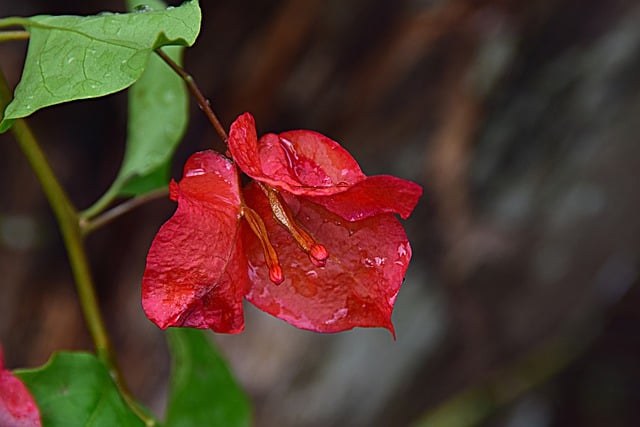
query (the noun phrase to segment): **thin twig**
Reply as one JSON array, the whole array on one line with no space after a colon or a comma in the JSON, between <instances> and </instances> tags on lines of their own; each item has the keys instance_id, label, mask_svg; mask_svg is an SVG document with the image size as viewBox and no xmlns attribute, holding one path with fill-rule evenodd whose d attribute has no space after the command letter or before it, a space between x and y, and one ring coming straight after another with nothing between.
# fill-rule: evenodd
<instances>
[{"instance_id":1,"label":"thin twig","mask_svg":"<svg viewBox=\"0 0 640 427\"><path fill-rule=\"evenodd\" d=\"M161 49L157 49L155 52L183 79L192 95L195 97L200 108L205 114L225 144L227 143L228 137L226 132L212 109L208 100L204 96L195 82L192 76L188 73L176 63L165 53Z\"/></svg>"},{"instance_id":2,"label":"thin twig","mask_svg":"<svg viewBox=\"0 0 640 427\"><path fill-rule=\"evenodd\" d=\"M168 193L168 188L162 188L128 200L103 213L92 220L81 221L80 226L84 235L86 235L99 228L109 223L132 210L152 200L166 196Z\"/></svg>"}]
</instances>

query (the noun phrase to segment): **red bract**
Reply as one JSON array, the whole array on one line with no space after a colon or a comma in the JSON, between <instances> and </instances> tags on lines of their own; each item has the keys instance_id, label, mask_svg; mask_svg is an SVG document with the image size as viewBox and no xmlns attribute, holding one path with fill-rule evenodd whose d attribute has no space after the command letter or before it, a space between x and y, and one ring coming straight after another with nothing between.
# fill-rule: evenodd
<instances>
[{"instance_id":1,"label":"red bract","mask_svg":"<svg viewBox=\"0 0 640 427\"><path fill-rule=\"evenodd\" d=\"M183 180L178 184L171 182L171 198L178 202L178 208L172 218L163 225L155 237L149 252L142 287L142 297L143 307L148 317L163 329L170 326L188 326L200 328L210 328L217 331L235 333L243 330L242 298L248 290L246 261L240 237L240 222L241 206L237 170L230 161L211 151L194 154L185 164Z\"/></svg>"},{"instance_id":2,"label":"red bract","mask_svg":"<svg viewBox=\"0 0 640 427\"><path fill-rule=\"evenodd\" d=\"M4 362L2 349L0 346L0 426L5 427L37 427L41 426L40 415L37 407L35 401L26 387L12 372L4 369Z\"/></svg>"},{"instance_id":3,"label":"red bract","mask_svg":"<svg viewBox=\"0 0 640 427\"><path fill-rule=\"evenodd\" d=\"M301 328L323 332L338 332L358 326L388 328L392 333L391 312L411 256L409 241L395 214L405 218L410 214L422 192L419 185L391 176L365 176L353 158L336 142L315 132L304 130L265 135L258 140L252 115L245 113L232 124L229 137L229 150L235 163L212 151L196 153L187 161L181 183L172 183L172 199L179 201L176 213L159 231L150 249L143 281L143 306L149 318L162 328L170 326L187 326L212 329L219 332L238 332L243 328L242 297L262 310ZM241 191L236 165L253 180Z\"/></svg>"}]
</instances>

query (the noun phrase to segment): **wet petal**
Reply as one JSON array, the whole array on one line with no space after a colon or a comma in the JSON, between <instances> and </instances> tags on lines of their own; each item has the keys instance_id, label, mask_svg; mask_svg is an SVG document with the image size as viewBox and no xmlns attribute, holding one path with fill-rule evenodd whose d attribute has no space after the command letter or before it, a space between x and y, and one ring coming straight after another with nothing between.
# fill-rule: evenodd
<instances>
[{"instance_id":1,"label":"wet petal","mask_svg":"<svg viewBox=\"0 0 640 427\"><path fill-rule=\"evenodd\" d=\"M289 195L285 197L297 221L309 231L328 250L329 256L324 267L316 267L298 246L287 231L273 220L266 197L253 183L245 189L245 199L263 218L273 244L279 255L285 278L284 282L276 286L271 282L258 244L249 240L245 241L245 248L249 262L249 274L252 286L247 299L260 309L301 328L321 332L340 332L357 326L366 327L385 327L393 333L391 318L393 306L411 256L410 246L402 226L392 214L381 214L358 222L349 222L329 212L321 206Z\"/></svg>"},{"instance_id":2,"label":"wet petal","mask_svg":"<svg viewBox=\"0 0 640 427\"><path fill-rule=\"evenodd\" d=\"M160 229L151 246L143 279L142 290L143 307L148 317L162 329L172 326L183 326L212 329L218 332L236 333L244 329L242 298L246 291L248 282L245 258L240 237L240 202L237 171L233 163L213 151L204 151L193 155L187 162L181 182L172 186L172 193L178 201L177 211Z\"/></svg>"},{"instance_id":3,"label":"wet petal","mask_svg":"<svg viewBox=\"0 0 640 427\"><path fill-rule=\"evenodd\" d=\"M2 349L0 346L0 426L7 427L37 427L41 426L40 416L39 411L34 399L24 384L11 372L4 369Z\"/></svg>"},{"instance_id":4,"label":"wet petal","mask_svg":"<svg viewBox=\"0 0 640 427\"><path fill-rule=\"evenodd\" d=\"M269 184L279 189L300 195L329 195L344 191L349 187L365 178L358 164L349 153L336 142L325 136L316 132L307 130L298 130L285 132L278 135L271 133L263 136L257 141L254 119L249 113L245 113L232 124L229 136L229 150L240 168L250 177Z\"/></svg>"},{"instance_id":5,"label":"wet petal","mask_svg":"<svg viewBox=\"0 0 640 427\"><path fill-rule=\"evenodd\" d=\"M329 196L323 196L309 197L310 200L323 206L330 211L349 221L356 221L383 213L397 213L404 219L408 218L415 207L422 193L422 187L410 181L387 175L370 176L357 183L344 192Z\"/></svg>"}]
</instances>

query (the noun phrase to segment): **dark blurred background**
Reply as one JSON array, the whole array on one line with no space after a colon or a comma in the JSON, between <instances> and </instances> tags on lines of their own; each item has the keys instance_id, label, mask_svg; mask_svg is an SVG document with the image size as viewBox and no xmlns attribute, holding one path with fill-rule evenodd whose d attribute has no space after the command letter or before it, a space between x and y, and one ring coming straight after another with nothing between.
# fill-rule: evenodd
<instances>
[{"instance_id":1,"label":"dark blurred background","mask_svg":"<svg viewBox=\"0 0 640 427\"><path fill-rule=\"evenodd\" d=\"M260 132L302 128L317 130L341 142L360 162L366 174L389 173L421 183L426 192L406 226L415 253L394 312L397 342L384 330L359 329L333 336L301 331L248 306L246 331L236 336L216 336L237 377L254 401L257 426L407 426L435 420L442 427L464 419L486 426L635 426L640 422L640 290L637 283L640 264L640 2L619 0L484 0L365 0L202 1L203 25L197 44L186 53L186 64L226 126L244 110L254 113ZM58 349L92 349L82 318L61 238L40 187L16 143L8 133L0 136L0 338L10 367L39 365ZM135 394L161 413L168 374L168 358L162 333L145 318L138 299L146 252L155 232L175 208L169 200L155 200L89 237L87 241L102 306L127 378ZM116 174L122 156L126 127L126 95L122 93L104 98L61 105L36 112L29 120L66 189L79 208L86 208L104 192ZM91 14L104 10L124 11L124 3L93 0L0 0L0 16L48 13ZM179 177L181 166L190 153L218 143L214 131L192 102L191 124L175 159L173 177ZM18 82L27 43L0 44L0 65L12 85Z\"/></svg>"}]
</instances>

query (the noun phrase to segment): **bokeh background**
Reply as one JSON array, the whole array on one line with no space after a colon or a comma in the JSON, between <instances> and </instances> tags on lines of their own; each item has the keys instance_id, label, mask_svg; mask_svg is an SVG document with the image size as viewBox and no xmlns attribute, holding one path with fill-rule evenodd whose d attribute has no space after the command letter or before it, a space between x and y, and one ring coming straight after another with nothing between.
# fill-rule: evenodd
<instances>
[{"instance_id":1,"label":"bokeh background","mask_svg":"<svg viewBox=\"0 0 640 427\"><path fill-rule=\"evenodd\" d=\"M484 426L632 426L640 424L640 291L637 280L640 263L640 5L639 1L554 0L282 0L202 1L203 25L197 44L186 53L186 64L226 126L241 112L252 111L260 132L304 128L317 130L341 142L359 160L366 174L390 173L423 184L426 193L406 226L415 253L394 312L398 340L383 330L358 329L341 334L323 335L298 330L247 305L247 330L238 336L214 336L254 403L257 426L408 426L434 420L446 427L464 420ZM60 235L36 179L11 135L0 135L0 335L9 367L40 365L56 350L92 348L80 311ZM87 242L100 298L126 376L135 394L160 413L163 407L169 363L163 336L143 315L138 297L146 252L156 231L175 209L169 200L156 200L92 235ZM122 94L47 108L29 119L53 166L76 205L83 209L96 200L115 177L123 152L126 129L126 95ZM0 16L48 13L83 14L124 10L123 2L88 0L0 0ZM219 143L214 131L192 102L191 124L175 159L173 177L179 177L182 163L193 152ZM27 42L0 44L0 65L12 85L18 82Z\"/></svg>"}]
</instances>

